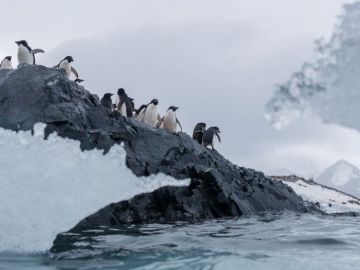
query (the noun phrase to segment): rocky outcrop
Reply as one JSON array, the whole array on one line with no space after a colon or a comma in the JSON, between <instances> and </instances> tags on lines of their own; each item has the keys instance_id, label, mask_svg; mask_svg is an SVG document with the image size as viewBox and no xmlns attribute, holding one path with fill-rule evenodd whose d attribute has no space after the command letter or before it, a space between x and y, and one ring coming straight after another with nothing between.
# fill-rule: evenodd
<instances>
[{"instance_id":1,"label":"rocky outcrop","mask_svg":"<svg viewBox=\"0 0 360 270\"><path fill-rule=\"evenodd\" d=\"M137 196L129 200L109 205L81 221L72 231L79 231L86 228L102 225L116 226L120 224L137 223L165 223L179 221L194 222L212 218L233 217L273 210L277 211L290 210L303 212L308 211L300 197L296 195L292 189L280 182L267 178L260 172L236 166L215 151L209 150L200 145L185 133L171 134L163 130L151 128L137 121L114 114L110 115L101 105L98 97L65 77L62 71L41 66L23 66L13 71L0 70L0 126L11 130L31 130L36 122L47 123L46 136L56 131L59 136L80 140L82 149L102 148L105 153L115 144L123 142L127 152L126 165L138 176L145 176L162 172L178 179L191 178L191 184L187 187L165 187L151 193Z\"/></svg>"}]
</instances>

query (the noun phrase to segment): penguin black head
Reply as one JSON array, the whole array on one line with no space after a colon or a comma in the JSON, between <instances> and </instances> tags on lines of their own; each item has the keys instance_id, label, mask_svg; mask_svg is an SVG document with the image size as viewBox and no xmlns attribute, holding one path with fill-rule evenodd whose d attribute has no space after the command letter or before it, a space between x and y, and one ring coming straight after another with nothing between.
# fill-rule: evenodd
<instances>
[{"instance_id":1,"label":"penguin black head","mask_svg":"<svg viewBox=\"0 0 360 270\"><path fill-rule=\"evenodd\" d=\"M119 88L117 92L118 95L122 95L125 94L125 90L123 88Z\"/></svg>"},{"instance_id":2,"label":"penguin black head","mask_svg":"<svg viewBox=\"0 0 360 270\"><path fill-rule=\"evenodd\" d=\"M157 99L153 99L150 103L151 104L158 105L158 100Z\"/></svg>"},{"instance_id":3,"label":"penguin black head","mask_svg":"<svg viewBox=\"0 0 360 270\"><path fill-rule=\"evenodd\" d=\"M70 63L75 61L74 60L72 56L67 56L63 59L66 60Z\"/></svg>"},{"instance_id":4,"label":"penguin black head","mask_svg":"<svg viewBox=\"0 0 360 270\"><path fill-rule=\"evenodd\" d=\"M6 56L5 59L9 61L11 61L12 57L13 56Z\"/></svg>"},{"instance_id":5,"label":"penguin black head","mask_svg":"<svg viewBox=\"0 0 360 270\"><path fill-rule=\"evenodd\" d=\"M195 128L195 130L201 130L202 132L205 131L206 127L206 123L201 122L197 124Z\"/></svg>"},{"instance_id":6,"label":"penguin black head","mask_svg":"<svg viewBox=\"0 0 360 270\"><path fill-rule=\"evenodd\" d=\"M27 42L24 40L19 40L21 41L16 41L14 42L18 45L23 45L25 47L29 47Z\"/></svg>"},{"instance_id":7,"label":"penguin black head","mask_svg":"<svg viewBox=\"0 0 360 270\"><path fill-rule=\"evenodd\" d=\"M221 133L219 128L215 126L216 127L212 127L216 132Z\"/></svg>"},{"instance_id":8,"label":"penguin black head","mask_svg":"<svg viewBox=\"0 0 360 270\"><path fill-rule=\"evenodd\" d=\"M167 109L170 110L171 110L175 112L178 108L179 110L179 107L171 106Z\"/></svg>"},{"instance_id":9,"label":"penguin black head","mask_svg":"<svg viewBox=\"0 0 360 270\"><path fill-rule=\"evenodd\" d=\"M105 93L104 96L104 98L112 98L110 97L114 95L111 93Z\"/></svg>"}]
</instances>

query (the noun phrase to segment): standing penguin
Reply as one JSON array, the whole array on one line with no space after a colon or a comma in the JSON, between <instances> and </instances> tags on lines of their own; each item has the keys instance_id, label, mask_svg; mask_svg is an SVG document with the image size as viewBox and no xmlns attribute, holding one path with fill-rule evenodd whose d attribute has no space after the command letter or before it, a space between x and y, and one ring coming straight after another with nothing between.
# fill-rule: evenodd
<instances>
[{"instance_id":1,"label":"standing penguin","mask_svg":"<svg viewBox=\"0 0 360 270\"><path fill-rule=\"evenodd\" d=\"M202 145L203 140L203 136L204 132L206 129L206 124L201 122L202 123L198 123L195 127L193 133L193 139L197 141L198 143Z\"/></svg>"},{"instance_id":2,"label":"standing penguin","mask_svg":"<svg viewBox=\"0 0 360 270\"><path fill-rule=\"evenodd\" d=\"M211 146L212 150L214 150L214 136L215 134L218 139L220 143L221 141L220 137L219 135L220 131L218 127L210 127L204 132L203 137L203 145L206 147Z\"/></svg>"},{"instance_id":3,"label":"standing penguin","mask_svg":"<svg viewBox=\"0 0 360 270\"><path fill-rule=\"evenodd\" d=\"M111 112L113 111L113 105L111 97L112 96L114 95L110 93L107 93L102 97L100 103L101 101L102 106Z\"/></svg>"},{"instance_id":4,"label":"standing penguin","mask_svg":"<svg viewBox=\"0 0 360 270\"><path fill-rule=\"evenodd\" d=\"M163 118L162 118L158 124L159 127L168 130L169 132L176 133L177 131L177 123L180 127L182 132L182 127L177 117L176 116L176 111L178 108L179 107L171 106L170 106L167 111Z\"/></svg>"},{"instance_id":5,"label":"standing penguin","mask_svg":"<svg viewBox=\"0 0 360 270\"><path fill-rule=\"evenodd\" d=\"M18 62L20 64L27 64L31 65L35 64L35 54L40 53L44 53L44 51L40 49L36 49L32 50L29 46L27 42L24 40L20 40L22 41L18 41L14 42L18 45L18 54L17 52Z\"/></svg>"},{"instance_id":6,"label":"standing penguin","mask_svg":"<svg viewBox=\"0 0 360 270\"><path fill-rule=\"evenodd\" d=\"M117 111L119 111L120 112L122 116L126 116L130 118L133 116L133 108L131 99L128 97L123 88L119 88L117 93L119 101L118 100L117 107Z\"/></svg>"},{"instance_id":7,"label":"standing penguin","mask_svg":"<svg viewBox=\"0 0 360 270\"><path fill-rule=\"evenodd\" d=\"M142 120L142 122L152 127L156 127L157 122L161 120L160 115L159 117L158 111L157 104L158 106L158 101L157 99L153 99L146 107L143 111L139 116Z\"/></svg>"},{"instance_id":8,"label":"standing penguin","mask_svg":"<svg viewBox=\"0 0 360 270\"><path fill-rule=\"evenodd\" d=\"M2 61L0 65L0 69L13 69L11 59L13 58L10 56L6 56Z\"/></svg>"},{"instance_id":9,"label":"standing penguin","mask_svg":"<svg viewBox=\"0 0 360 270\"><path fill-rule=\"evenodd\" d=\"M73 68L71 63L75 61L74 60L72 56L66 56L65 58L61 60L59 64L53 67L53 68L64 69L66 73L68 80L69 78L70 80L72 72L76 77L77 79L76 78L75 82L81 82L84 80L80 79L78 73L74 67Z\"/></svg>"}]
</instances>

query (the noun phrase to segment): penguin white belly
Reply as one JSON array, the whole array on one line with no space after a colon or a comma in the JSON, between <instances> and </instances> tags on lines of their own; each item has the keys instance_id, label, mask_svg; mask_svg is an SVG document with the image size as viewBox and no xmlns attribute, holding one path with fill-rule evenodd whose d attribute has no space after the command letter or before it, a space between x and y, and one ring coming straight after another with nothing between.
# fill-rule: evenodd
<instances>
[{"instance_id":1,"label":"penguin white belly","mask_svg":"<svg viewBox=\"0 0 360 270\"><path fill-rule=\"evenodd\" d=\"M4 60L1 65L0 69L13 69L12 64L12 62L8 60Z\"/></svg>"},{"instance_id":2,"label":"penguin white belly","mask_svg":"<svg viewBox=\"0 0 360 270\"><path fill-rule=\"evenodd\" d=\"M70 63L66 60L63 60L59 65L59 69L64 69L68 78L70 79L71 75L71 67Z\"/></svg>"},{"instance_id":3,"label":"penguin white belly","mask_svg":"<svg viewBox=\"0 0 360 270\"><path fill-rule=\"evenodd\" d=\"M172 111L168 111L170 112L167 112L163 119L162 123L160 127L169 131L169 132L176 133L176 129L177 125L176 120L176 114Z\"/></svg>"},{"instance_id":4,"label":"penguin white belly","mask_svg":"<svg viewBox=\"0 0 360 270\"><path fill-rule=\"evenodd\" d=\"M157 106L153 105L154 104L149 104L145 112L143 122L148 125L152 127L156 127L158 111L157 113Z\"/></svg>"},{"instance_id":5,"label":"penguin white belly","mask_svg":"<svg viewBox=\"0 0 360 270\"><path fill-rule=\"evenodd\" d=\"M18 55L17 53L18 59L18 63L20 64L24 64L24 63L32 65L34 60L32 53L30 53L28 49L22 45L21 44L18 48Z\"/></svg>"},{"instance_id":6,"label":"penguin white belly","mask_svg":"<svg viewBox=\"0 0 360 270\"><path fill-rule=\"evenodd\" d=\"M116 109L118 107L120 100L118 94L117 96L116 94L115 99Z\"/></svg>"},{"instance_id":7,"label":"penguin white belly","mask_svg":"<svg viewBox=\"0 0 360 270\"><path fill-rule=\"evenodd\" d=\"M117 104L117 111L120 112L121 115L123 116L127 116L126 110L126 106L125 101L119 109L119 105L121 101L120 97L119 99L119 102Z\"/></svg>"},{"instance_id":8,"label":"penguin white belly","mask_svg":"<svg viewBox=\"0 0 360 270\"><path fill-rule=\"evenodd\" d=\"M126 110L126 106L125 103L121 106L120 111L121 115L123 116L127 116Z\"/></svg>"}]
</instances>

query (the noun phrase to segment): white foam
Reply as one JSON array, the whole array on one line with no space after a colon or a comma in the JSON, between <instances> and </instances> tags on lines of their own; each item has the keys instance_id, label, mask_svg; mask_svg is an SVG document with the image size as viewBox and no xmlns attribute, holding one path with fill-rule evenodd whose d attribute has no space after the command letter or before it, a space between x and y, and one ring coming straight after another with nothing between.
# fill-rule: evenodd
<instances>
[{"instance_id":1,"label":"white foam","mask_svg":"<svg viewBox=\"0 0 360 270\"><path fill-rule=\"evenodd\" d=\"M43 140L43 130L46 125L36 124L34 136L27 132L21 132L17 133L0 128L0 251L31 252L45 251L50 248L53 240L58 233L66 231L75 225L82 219L110 203L128 199L137 194L152 191L162 186L171 185L183 186L189 184L189 180L179 181L171 177L160 174L147 177L137 177L125 166L125 157L126 153L122 146L114 146L108 154L104 156L101 151L95 150L82 152L77 141L61 138L55 135L50 136L48 140Z\"/></svg>"}]
</instances>

